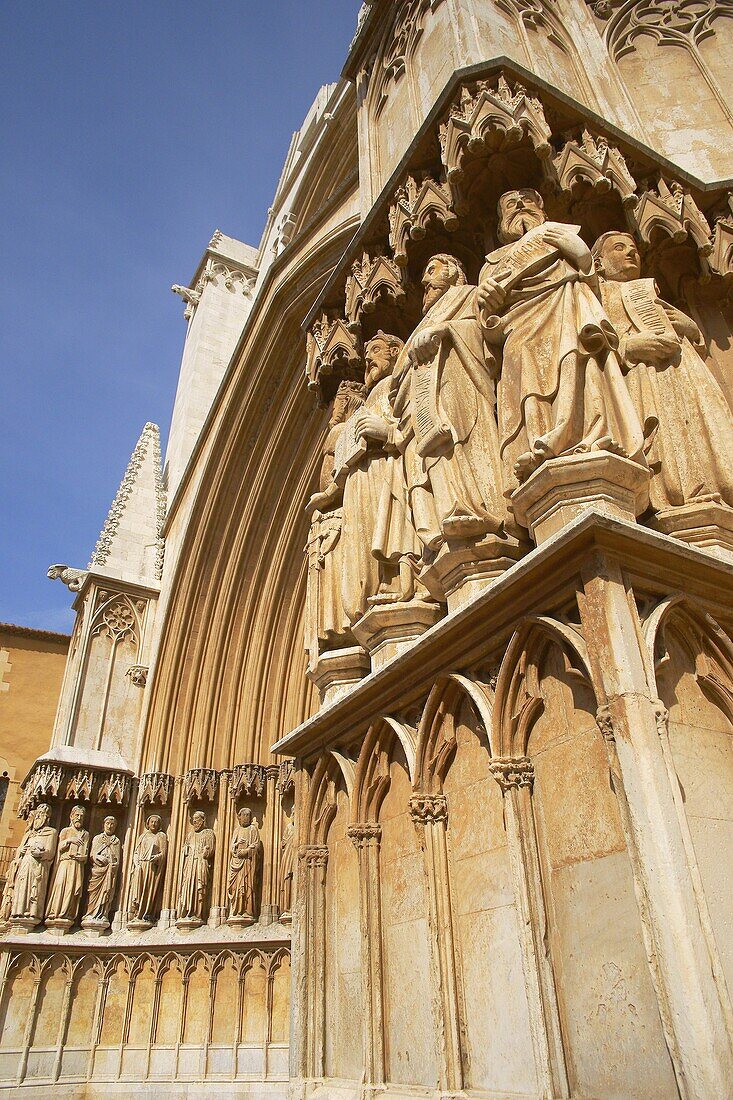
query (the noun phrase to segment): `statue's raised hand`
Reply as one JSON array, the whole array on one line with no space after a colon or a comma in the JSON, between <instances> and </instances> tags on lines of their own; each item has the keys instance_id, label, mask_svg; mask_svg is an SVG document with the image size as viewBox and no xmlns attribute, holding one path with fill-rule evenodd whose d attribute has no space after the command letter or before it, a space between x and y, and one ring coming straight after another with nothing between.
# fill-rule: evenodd
<instances>
[{"instance_id":1,"label":"statue's raised hand","mask_svg":"<svg viewBox=\"0 0 733 1100\"><path fill-rule=\"evenodd\" d=\"M580 270L589 274L593 268L593 262L590 250L586 244L571 227L564 227L555 225L543 232L544 240L558 249L562 256Z\"/></svg>"},{"instance_id":2,"label":"statue's raised hand","mask_svg":"<svg viewBox=\"0 0 733 1100\"><path fill-rule=\"evenodd\" d=\"M365 439L380 443L386 442L388 435L388 429L386 424L382 418L375 414L361 409L355 416L355 423L356 435Z\"/></svg>"},{"instance_id":3,"label":"statue's raised hand","mask_svg":"<svg viewBox=\"0 0 733 1100\"><path fill-rule=\"evenodd\" d=\"M430 326L417 333L411 343L409 357L412 362L421 365L433 359L439 353L441 341L446 337L448 331L445 326Z\"/></svg>"},{"instance_id":4,"label":"statue's raised hand","mask_svg":"<svg viewBox=\"0 0 733 1100\"><path fill-rule=\"evenodd\" d=\"M476 300L480 313L487 316L496 314L500 311L504 304L506 299L506 291L499 282L491 278L488 278L480 284L477 290Z\"/></svg>"}]
</instances>

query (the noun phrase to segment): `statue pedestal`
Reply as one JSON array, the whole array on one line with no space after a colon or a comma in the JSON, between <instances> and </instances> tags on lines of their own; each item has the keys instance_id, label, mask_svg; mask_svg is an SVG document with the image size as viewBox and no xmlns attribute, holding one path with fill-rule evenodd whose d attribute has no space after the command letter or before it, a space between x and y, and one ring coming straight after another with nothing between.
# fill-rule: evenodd
<instances>
[{"instance_id":1,"label":"statue pedestal","mask_svg":"<svg viewBox=\"0 0 733 1100\"><path fill-rule=\"evenodd\" d=\"M606 451L595 451L551 459L542 464L522 486L512 492L510 499L517 522L528 529L536 545L541 545L589 508L613 518L633 522L649 505L648 489L650 477L648 469L630 460Z\"/></svg>"},{"instance_id":2,"label":"statue pedestal","mask_svg":"<svg viewBox=\"0 0 733 1100\"><path fill-rule=\"evenodd\" d=\"M176 926L180 931L187 932L203 926L203 920L197 917L181 917L176 920Z\"/></svg>"},{"instance_id":3,"label":"statue pedestal","mask_svg":"<svg viewBox=\"0 0 733 1100\"><path fill-rule=\"evenodd\" d=\"M354 635L370 654L373 669L380 668L410 645L443 617L443 611L439 604L420 600L413 600L408 602L396 602L374 603L352 627Z\"/></svg>"},{"instance_id":4,"label":"statue pedestal","mask_svg":"<svg viewBox=\"0 0 733 1100\"><path fill-rule=\"evenodd\" d=\"M46 929L50 932L57 935L65 935L72 928L74 921L66 918L46 919Z\"/></svg>"},{"instance_id":5,"label":"statue pedestal","mask_svg":"<svg viewBox=\"0 0 733 1100\"><path fill-rule=\"evenodd\" d=\"M523 545L515 538L507 535L488 534L479 539L461 539L449 537L429 570L437 579L446 596L449 613L469 604L479 592L483 591L517 561L530 547Z\"/></svg>"},{"instance_id":6,"label":"statue pedestal","mask_svg":"<svg viewBox=\"0 0 733 1100\"><path fill-rule=\"evenodd\" d=\"M241 928L250 926L254 924L255 920L254 916L245 914L246 915L232 915L227 918L227 924L232 927L237 928Z\"/></svg>"},{"instance_id":7,"label":"statue pedestal","mask_svg":"<svg viewBox=\"0 0 733 1100\"><path fill-rule=\"evenodd\" d=\"M324 653L308 671L308 676L318 689L322 706L328 705L344 694L370 672L369 656L360 645Z\"/></svg>"},{"instance_id":8,"label":"statue pedestal","mask_svg":"<svg viewBox=\"0 0 733 1100\"><path fill-rule=\"evenodd\" d=\"M25 918L17 917L10 920L10 931L12 935L19 936L27 935L39 927L40 922L30 918Z\"/></svg>"},{"instance_id":9,"label":"statue pedestal","mask_svg":"<svg viewBox=\"0 0 733 1100\"><path fill-rule=\"evenodd\" d=\"M666 534L707 550L726 561L733 561L733 508L715 500L702 500L691 502L685 505L659 512L649 524Z\"/></svg>"},{"instance_id":10,"label":"statue pedestal","mask_svg":"<svg viewBox=\"0 0 733 1100\"><path fill-rule=\"evenodd\" d=\"M98 919L86 917L81 922L82 929L89 938L99 938L110 926L110 922L104 918Z\"/></svg>"},{"instance_id":11,"label":"statue pedestal","mask_svg":"<svg viewBox=\"0 0 733 1100\"><path fill-rule=\"evenodd\" d=\"M127 922L127 930L133 932L141 932L146 931L153 927L153 922L141 919L134 919Z\"/></svg>"},{"instance_id":12,"label":"statue pedestal","mask_svg":"<svg viewBox=\"0 0 733 1100\"><path fill-rule=\"evenodd\" d=\"M292 925L292 914L289 912L285 912L280 915L279 920L281 924L286 925Z\"/></svg>"}]
</instances>

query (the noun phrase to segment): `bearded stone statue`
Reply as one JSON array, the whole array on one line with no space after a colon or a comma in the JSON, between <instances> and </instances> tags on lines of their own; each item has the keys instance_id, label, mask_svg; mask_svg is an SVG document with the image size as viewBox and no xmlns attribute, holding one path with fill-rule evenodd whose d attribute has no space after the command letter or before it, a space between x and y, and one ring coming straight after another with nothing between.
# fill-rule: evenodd
<instances>
[{"instance_id":1,"label":"bearded stone statue","mask_svg":"<svg viewBox=\"0 0 733 1100\"><path fill-rule=\"evenodd\" d=\"M498 417L502 461L521 484L546 459L590 451L610 451L645 466L644 435L616 355L617 336L595 292L597 284L591 252L579 235L579 226L547 222L540 194L530 188L509 191L500 197L498 234L503 246L488 255L481 273L477 300L486 340L502 351L501 379L498 390Z\"/></svg>"}]
</instances>

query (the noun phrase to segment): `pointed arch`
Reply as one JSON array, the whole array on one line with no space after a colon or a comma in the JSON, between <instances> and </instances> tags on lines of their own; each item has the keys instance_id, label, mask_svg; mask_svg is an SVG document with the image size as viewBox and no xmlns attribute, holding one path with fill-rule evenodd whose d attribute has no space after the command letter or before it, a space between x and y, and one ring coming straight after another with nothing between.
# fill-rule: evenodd
<instances>
[{"instance_id":1,"label":"pointed arch","mask_svg":"<svg viewBox=\"0 0 733 1100\"><path fill-rule=\"evenodd\" d=\"M525 757L530 730L536 719L545 707L540 688L540 670L547 648L556 644L562 652L568 673L577 675L593 691L586 644L579 630L571 624L546 616L530 616L522 622L513 636L502 661L497 681L495 702L492 715L491 745L495 755L502 758Z\"/></svg>"},{"instance_id":2,"label":"pointed arch","mask_svg":"<svg viewBox=\"0 0 733 1100\"><path fill-rule=\"evenodd\" d=\"M490 691L463 674L452 673L440 678L433 687L428 698L418 730L415 771L413 785L415 790L427 793L438 792L456 748L455 717L461 699L467 699L487 736L489 750L492 755L491 734L493 705Z\"/></svg>"},{"instance_id":3,"label":"pointed arch","mask_svg":"<svg viewBox=\"0 0 733 1100\"><path fill-rule=\"evenodd\" d=\"M399 744L404 752L410 781L414 781L415 755L415 730L389 716L381 718L370 727L362 746L356 766L355 781L351 810L351 820L353 824L377 820L382 802L387 793L390 783L389 767L393 757L395 744Z\"/></svg>"}]
</instances>

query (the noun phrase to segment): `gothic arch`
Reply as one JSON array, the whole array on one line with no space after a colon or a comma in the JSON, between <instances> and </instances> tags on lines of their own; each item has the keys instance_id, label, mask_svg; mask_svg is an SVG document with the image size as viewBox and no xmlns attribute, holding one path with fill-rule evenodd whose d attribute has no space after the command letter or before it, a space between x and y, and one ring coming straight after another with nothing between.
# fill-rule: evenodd
<instances>
[{"instance_id":1,"label":"gothic arch","mask_svg":"<svg viewBox=\"0 0 733 1100\"><path fill-rule=\"evenodd\" d=\"M696 602L683 594L675 594L660 602L644 620L643 631L647 649L647 673L651 686L658 697L657 674L668 658L665 637L665 629L677 624L683 628L676 632L679 640L694 662L696 680L711 695L729 719L733 723L733 641L712 615Z\"/></svg>"},{"instance_id":2,"label":"gothic arch","mask_svg":"<svg viewBox=\"0 0 733 1100\"><path fill-rule=\"evenodd\" d=\"M362 746L356 766L354 787L352 799L351 819L353 824L378 820L381 805L390 785L389 766L393 758L395 745L400 744L406 760L409 778L413 782L415 773L415 730L387 715L370 727Z\"/></svg>"},{"instance_id":3,"label":"gothic arch","mask_svg":"<svg viewBox=\"0 0 733 1100\"><path fill-rule=\"evenodd\" d=\"M455 750L455 716L462 697L468 700L486 733L489 751L493 755L491 739L493 703L491 690L461 674L453 673L439 679L430 692L419 727L414 780L414 790L426 793L438 793L442 787L442 782Z\"/></svg>"},{"instance_id":4,"label":"gothic arch","mask_svg":"<svg viewBox=\"0 0 733 1100\"><path fill-rule=\"evenodd\" d=\"M571 624L544 616L533 616L525 619L513 636L502 661L497 681L495 704L493 709L491 742L496 756L503 758L525 757L529 735L535 721L545 707L540 690L540 669L546 651L553 644L559 646L566 663L566 669L592 688L586 644L579 630Z\"/></svg>"}]
</instances>

